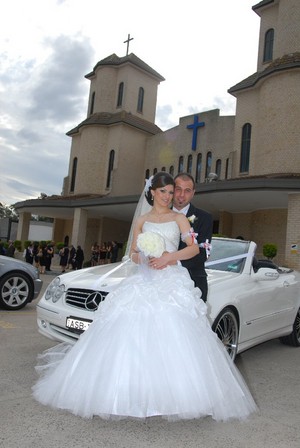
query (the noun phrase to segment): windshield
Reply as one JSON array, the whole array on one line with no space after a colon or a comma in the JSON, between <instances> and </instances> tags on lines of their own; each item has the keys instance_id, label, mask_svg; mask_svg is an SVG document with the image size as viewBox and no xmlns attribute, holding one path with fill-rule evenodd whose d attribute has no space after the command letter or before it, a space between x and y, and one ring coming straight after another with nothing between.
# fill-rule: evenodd
<instances>
[{"instance_id":1,"label":"windshield","mask_svg":"<svg viewBox=\"0 0 300 448\"><path fill-rule=\"evenodd\" d=\"M212 239L212 247L211 254L208 260L205 264L205 267L209 269L217 270L234 272L238 273L242 272L248 253L249 249L250 241L228 239L218 238L216 237Z\"/></svg>"}]
</instances>

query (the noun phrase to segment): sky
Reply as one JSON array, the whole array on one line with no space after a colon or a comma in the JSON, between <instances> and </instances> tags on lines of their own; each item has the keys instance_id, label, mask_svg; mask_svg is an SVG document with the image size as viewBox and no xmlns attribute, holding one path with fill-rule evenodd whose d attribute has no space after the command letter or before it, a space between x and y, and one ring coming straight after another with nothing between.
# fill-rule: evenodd
<instances>
[{"instance_id":1,"label":"sky","mask_svg":"<svg viewBox=\"0 0 300 448\"><path fill-rule=\"evenodd\" d=\"M138 0L116 0L109 2L93 0L11 0L1 5L0 38L0 203L10 205L24 200L38 198L42 192L48 195L61 194L64 177L68 174L71 139L66 133L87 117L87 107L90 83L85 77L99 61L114 53L121 57L127 55L125 42L129 33L133 39L130 43L129 50L149 65L166 79L158 87L156 123L163 131L179 124L180 117L218 108L221 115L235 115L236 98L228 94L227 90L256 71L260 18L251 8L260 0L192 0L188 1L154 0L145 3Z\"/></svg>"}]
</instances>

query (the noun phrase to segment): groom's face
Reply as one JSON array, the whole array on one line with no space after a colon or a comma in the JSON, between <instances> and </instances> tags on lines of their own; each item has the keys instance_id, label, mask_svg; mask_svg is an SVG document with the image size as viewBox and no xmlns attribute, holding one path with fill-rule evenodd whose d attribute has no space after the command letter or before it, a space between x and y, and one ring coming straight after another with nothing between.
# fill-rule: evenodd
<instances>
[{"instance_id":1,"label":"groom's face","mask_svg":"<svg viewBox=\"0 0 300 448\"><path fill-rule=\"evenodd\" d=\"M174 193L173 204L177 210L180 210L190 203L194 195L195 189L194 191L193 183L190 179L185 180L182 178L178 177L175 182L175 188Z\"/></svg>"}]
</instances>

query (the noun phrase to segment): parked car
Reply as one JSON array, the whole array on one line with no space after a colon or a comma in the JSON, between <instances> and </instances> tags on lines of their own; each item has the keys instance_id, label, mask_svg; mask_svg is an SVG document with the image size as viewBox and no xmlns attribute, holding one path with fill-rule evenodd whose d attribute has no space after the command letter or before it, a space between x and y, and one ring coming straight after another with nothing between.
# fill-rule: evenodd
<instances>
[{"instance_id":1,"label":"parked car","mask_svg":"<svg viewBox=\"0 0 300 448\"><path fill-rule=\"evenodd\" d=\"M237 354L256 345L279 336L282 342L298 347L300 346L300 274L290 269L277 266L269 260L257 260L255 256L256 246L255 242L222 238L213 238L211 255L206 265L208 276L209 289L208 300L208 317L214 330L227 348L229 354L234 359ZM75 343L82 332L86 330L93 320L94 313L105 296L117 287L122 279L137 269L137 265L129 262L93 267L57 276L48 287L37 306L37 319L39 331L50 339Z\"/></svg>"},{"instance_id":2,"label":"parked car","mask_svg":"<svg viewBox=\"0 0 300 448\"><path fill-rule=\"evenodd\" d=\"M11 257L4 256L0 256L0 307L9 310L19 310L36 298L37 298L41 290L42 285L42 281L39 277L38 269L28 263Z\"/></svg>"}]
</instances>

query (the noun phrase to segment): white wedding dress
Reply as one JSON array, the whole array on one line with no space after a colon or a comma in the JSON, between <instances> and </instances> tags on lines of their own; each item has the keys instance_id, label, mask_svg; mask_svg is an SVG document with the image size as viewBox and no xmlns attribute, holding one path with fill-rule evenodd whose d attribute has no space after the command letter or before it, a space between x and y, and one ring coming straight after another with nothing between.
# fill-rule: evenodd
<instances>
[{"instance_id":1,"label":"white wedding dress","mask_svg":"<svg viewBox=\"0 0 300 448\"><path fill-rule=\"evenodd\" d=\"M66 410L83 417L89 418L95 415L106 418L163 416L171 420L211 416L214 420L244 419L257 408L240 373L228 355L223 345L212 330L206 316L206 304L200 299L201 293L193 284L186 269L180 266L173 266L159 271L139 267L137 273L125 279L116 290L108 295L95 314L95 320L74 346L59 345L45 352L43 357L47 360L47 365L42 368L42 375L33 388L34 397L43 404ZM176 251L181 232L174 221L160 224L145 222L143 230L157 232L164 237L167 251Z\"/></svg>"}]
</instances>

